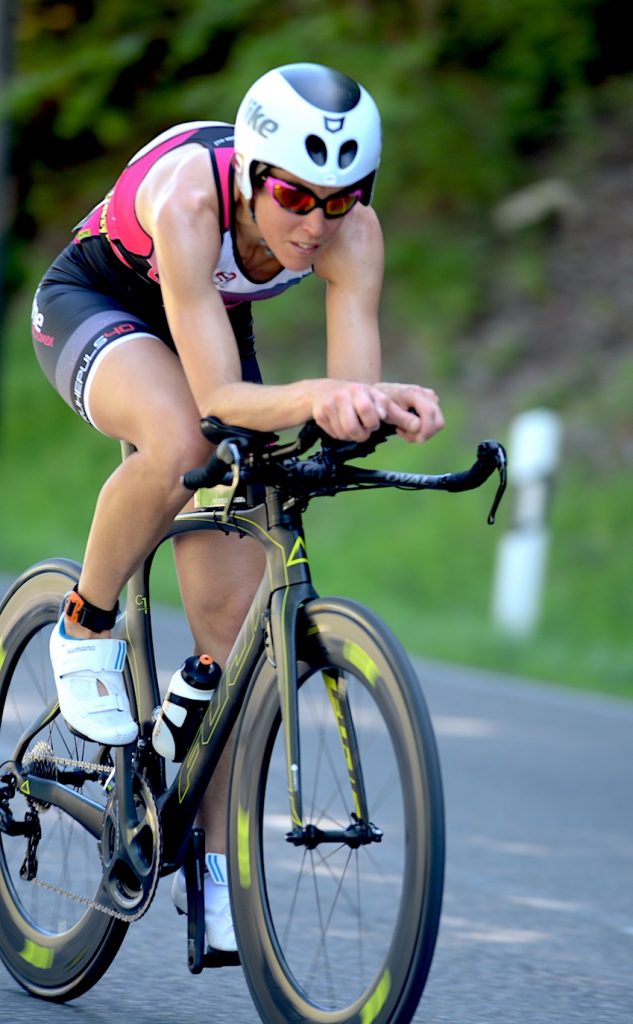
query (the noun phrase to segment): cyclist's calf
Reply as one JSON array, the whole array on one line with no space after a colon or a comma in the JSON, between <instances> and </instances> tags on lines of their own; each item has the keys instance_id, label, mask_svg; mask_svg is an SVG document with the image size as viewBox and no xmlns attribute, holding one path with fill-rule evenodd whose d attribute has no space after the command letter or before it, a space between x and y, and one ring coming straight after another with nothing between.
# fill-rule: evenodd
<instances>
[{"instance_id":1,"label":"cyclist's calf","mask_svg":"<svg viewBox=\"0 0 633 1024\"><path fill-rule=\"evenodd\" d=\"M207 533L198 532L178 537L174 543L175 561L184 606L197 649L210 654L217 661L224 664L262 576L264 567L263 551L257 542L245 537L227 536L214 531Z\"/></svg>"}]
</instances>

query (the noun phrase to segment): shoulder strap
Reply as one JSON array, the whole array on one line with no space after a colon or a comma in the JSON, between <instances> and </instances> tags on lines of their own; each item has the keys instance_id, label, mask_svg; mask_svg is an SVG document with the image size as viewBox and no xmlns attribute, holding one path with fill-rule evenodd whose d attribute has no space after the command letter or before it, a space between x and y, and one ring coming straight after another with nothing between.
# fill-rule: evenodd
<instances>
[{"instance_id":1,"label":"shoulder strap","mask_svg":"<svg viewBox=\"0 0 633 1024\"><path fill-rule=\"evenodd\" d=\"M220 203L220 224L223 232L228 231L231 225L230 219L231 215L233 173L232 160L234 151L232 147L213 149L209 150L216 169L216 181Z\"/></svg>"}]
</instances>

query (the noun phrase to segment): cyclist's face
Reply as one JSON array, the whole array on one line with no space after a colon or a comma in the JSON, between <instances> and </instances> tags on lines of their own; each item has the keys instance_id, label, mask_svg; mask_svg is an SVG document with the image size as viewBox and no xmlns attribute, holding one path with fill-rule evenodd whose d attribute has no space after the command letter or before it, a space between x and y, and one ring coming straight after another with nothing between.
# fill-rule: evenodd
<instances>
[{"instance_id":1,"label":"cyclist's face","mask_svg":"<svg viewBox=\"0 0 633 1024\"><path fill-rule=\"evenodd\" d=\"M282 265L291 270L303 270L309 268L332 242L348 216L354 216L354 209L344 216L329 219L325 217L323 209L316 207L307 214L301 215L283 208L268 190L262 186L255 194L255 210L258 230L268 246ZM280 169L274 168L270 172L271 176L286 182L307 188L320 199L324 199L341 191L314 186Z\"/></svg>"}]
</instances>

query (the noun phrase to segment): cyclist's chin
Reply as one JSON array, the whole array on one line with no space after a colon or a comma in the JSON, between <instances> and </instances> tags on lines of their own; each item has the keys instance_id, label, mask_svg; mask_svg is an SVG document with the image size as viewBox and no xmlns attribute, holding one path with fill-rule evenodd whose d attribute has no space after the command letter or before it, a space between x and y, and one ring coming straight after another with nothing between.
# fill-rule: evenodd
<instances>
[{"instance_id":1,"label":"cyclist's chin","mask_svg":"<svg viewBox=\"0 0 633 1024\"><path fill-rule=\"evenodd\" d=\"M288 269L295 270L302 270L311 267L323 247L319 244L308 244L289 241L284 248L284 264Z\"/></svg>"}]
</instances>

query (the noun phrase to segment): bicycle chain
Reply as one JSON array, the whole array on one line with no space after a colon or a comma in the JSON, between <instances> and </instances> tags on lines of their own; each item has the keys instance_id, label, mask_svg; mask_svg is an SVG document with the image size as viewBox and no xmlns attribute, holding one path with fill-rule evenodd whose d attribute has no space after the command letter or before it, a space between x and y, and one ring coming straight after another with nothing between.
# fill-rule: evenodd
<instances>
[{"instance_id":1,"label":"bicycle chain","mask_svg":"<svg viewBox=\"0 0 633 1024\"><path fill-rule=\"evenodd\" d=\"M81 896L53 883L43 880L36 876L30 882L43 889L65 897L86 907L126 923L133 923L141 918L149 907L150 900L135 914L124 914L93 899ZM38 760L43 760L68 767L77 768L110 776L114 775L114 766L81 761L55 754L46 741L39 741L26 755L23 761L23 765L28 771L28 766ZM27 801L33 811L37 813L38 802L27 797ZM48 809L48 804L44 809Z\"/></svg>"},{"instance_id":2,"label":"bicycle chain","mask_svg":"<svg viewBox=\"0 0 633 1024\"><path fill-rule=\"evenodd\" d=\"M35 877L32 881L33 884L43 889L65 897L73 901L81 904L92 910L98 911L106 915L129 924L134 922L142 917L146 911L147 907L142 908L136 915L125 915L115 909L99 903L97 901L80 896L54 884Z\"/></svg>"},{"instance_id":3,"label":"bicycle chain","mask_svg":"<svg viewBox=\"0 0 633 1024\"><path fill-rule=\"evenodd\" d=\"M22 763L24 767L28 769L31 764L38 760L46 760L53 763L105 774L111 774L114 769L114 765L106 765L77 760L55 754L50 746L45 740L40 740L32 749L26 753Z\"/></svg>"}]
</instances>

